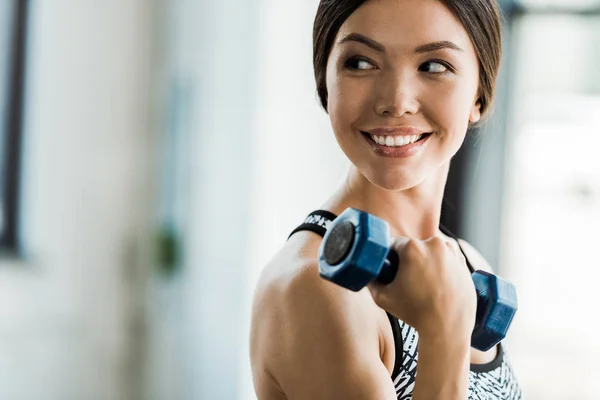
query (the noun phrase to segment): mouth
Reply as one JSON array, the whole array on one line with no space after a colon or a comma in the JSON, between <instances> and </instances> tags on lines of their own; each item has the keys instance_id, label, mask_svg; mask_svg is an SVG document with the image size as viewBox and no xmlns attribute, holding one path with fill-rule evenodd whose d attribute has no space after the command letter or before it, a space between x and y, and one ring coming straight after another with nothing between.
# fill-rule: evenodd
<instances>
[{"instance_id":1,"label":"mouth","mask_svg":"<svg viewBox=\"0 0 600 400\"><path fill-rule=\"evenodd\" d=\"M361 135L365 138L371 149L379 156L397 158L403 158L412 156L418 153L424 146L433 134L433 132L426 133L419 135L410 136L404 135L393 135L381 136L373 135L367 132L361 131Z\"/></svg>"}]
</instances>

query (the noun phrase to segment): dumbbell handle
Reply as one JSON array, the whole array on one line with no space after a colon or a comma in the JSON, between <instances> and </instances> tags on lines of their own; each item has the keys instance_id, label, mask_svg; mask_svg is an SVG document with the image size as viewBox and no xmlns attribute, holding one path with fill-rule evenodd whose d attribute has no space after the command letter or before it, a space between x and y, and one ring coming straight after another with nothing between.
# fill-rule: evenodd
<instances>
[{"instance_id":1,"label":"dumbbell handle","mask_svg":"<svg viewBox=\"0 0 600 400\"><path fill-rule=\"evenodd\" d=\"M397 253L391 246L382 266L381 270L376 278L376 282L386 285L391 283L394 279L397 273L399 264L399 257Z\"/></svg>"}]
</instances>

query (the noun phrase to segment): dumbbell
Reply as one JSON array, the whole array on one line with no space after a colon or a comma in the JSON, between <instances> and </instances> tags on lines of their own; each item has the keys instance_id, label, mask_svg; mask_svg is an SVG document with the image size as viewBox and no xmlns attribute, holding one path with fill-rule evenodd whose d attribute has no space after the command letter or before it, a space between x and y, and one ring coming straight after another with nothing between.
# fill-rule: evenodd
<instances>
[{"instance_id":1,"label":"dumbbell","mask_svg":"<svg viewBox=\"0 0 600 400\"><path fill-rule=\"evenodd\" d=\"M352 208L348 208L332 222L319 248L319 272L321 277L343 287L353 291L359 291L374 280L383 284L389 284L394 280L397 270L402 264L396 251L391 248L389 229L387 222L366 212ZM477 296L477 305L476 320L471 339L471 346L482 351L486 351L497 345L506 335L517 309L517 299L515 287L510 283L492 274L479 270L472 274Z\"/></svg>"}]
</instances>

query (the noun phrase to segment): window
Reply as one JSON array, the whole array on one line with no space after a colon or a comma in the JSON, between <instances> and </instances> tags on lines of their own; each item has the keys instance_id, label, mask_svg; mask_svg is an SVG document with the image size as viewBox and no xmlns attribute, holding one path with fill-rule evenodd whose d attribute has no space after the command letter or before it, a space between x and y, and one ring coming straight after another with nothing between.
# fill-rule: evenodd
<instances>
[{"instance_id":1,"label":"window","mask_svg":"<svg viewBox=\"0 0 600 400\"><path fill-rule=\"evenodd\" d=\"M514 87L511 94L507 182L502 269L518 288L520 305L511 346L511 353L527 397L549 399L575 399L595 398L600 392L600 383L591 371L596 370L597 340L595 333L600 327L600 317L595 312L598 271L597 241L600 222L600 158L597 150L600 146L600 81L597 69L600 58L600 1L541 1L525 1L513 19L512 60Z\"/></svg>"},{"instance_id":2,"label":"window","mask_svg":"<svg viewBox=\"0 0 600 400\"><path fill-rule=\"evenodd\" d=\"M0 90L0 120L1 124L0 133L0 248L5 251L17 251L18 242L18 206L20 151L22 120L26 19L27 0L0 1L0 77L1 81Z\"/></svg>"}]
</instances>

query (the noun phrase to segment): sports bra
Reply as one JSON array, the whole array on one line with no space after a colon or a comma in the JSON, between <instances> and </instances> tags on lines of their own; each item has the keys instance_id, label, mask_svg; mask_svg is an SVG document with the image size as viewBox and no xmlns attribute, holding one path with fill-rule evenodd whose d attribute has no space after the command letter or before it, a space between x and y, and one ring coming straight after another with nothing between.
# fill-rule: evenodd
<instances>
[{"instance_id":1,"label":"sports bra","mask_svg":"<svg viewBox=\"0 0 600 400\"><path fill-rule=\"evenodd\" d=\"M469 375L469 400L512 400L523 399L523 395L503 345L501 342L498 347L498 352L496 358L487 364L471 364ZM395 387L398 400L408 400L412 398L417 373L418 353L418 333L414 328L386 312L391 325L396 351L393 371L391 377ZM308 215L303 223L293 230L288 239L297 232L306 230L311 231L323 237L330 225L337 216L327 210L316 210ZM460 249L465 257L468 268L473 273L474 269L459 242L457 237L440 223L440 230L445 234L457 240Z\"/></svg>"}]
</instances>

